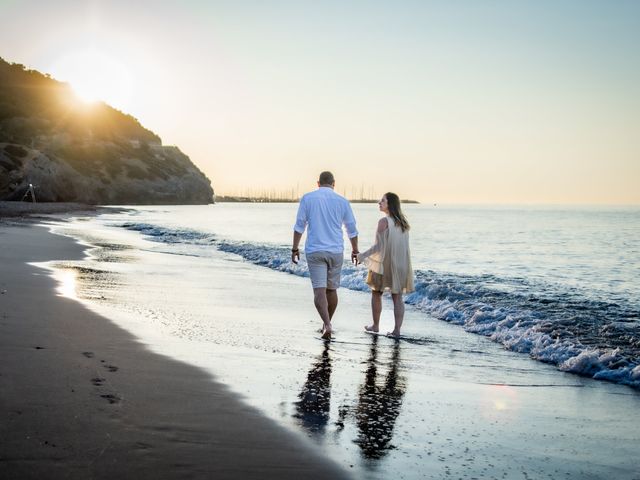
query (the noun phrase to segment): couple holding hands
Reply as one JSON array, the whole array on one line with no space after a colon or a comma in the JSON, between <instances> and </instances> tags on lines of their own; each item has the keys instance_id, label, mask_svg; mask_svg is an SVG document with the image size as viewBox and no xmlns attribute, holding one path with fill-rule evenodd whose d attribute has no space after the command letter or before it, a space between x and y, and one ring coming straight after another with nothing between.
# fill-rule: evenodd
<instances>
[{"instance_id":1,"label":"couple holding hands","mask_svg":"<svg viewBox=\"0 0 640 480\"><path fill-rule=\"evenodd\" d=\"M378 221L374 245L362 254L358 249L358 233L355 219L349 201L334 191L335 179L331 172L325 171L320 174L317 190L307 193L301 198L294 227L293 242L291 257L293 263L299 263L299 245L302 235L306 231L305 253L314 294L314 303L323 323L322 338L328 340L332 334L331 320L338 304L337 289L340 285L340 276L343 263L343 224L352 247L351 260L354 264L363 263L369 268L366 282L371 288L372 324L364 327L368 332L378 333L382 307L382 294L389 290L393 300L395 325L394 330L386 335L399 337L404 315L403 293L408 293L414 290L409 244L409 224L402 212L398 195L390 192L385 194L378 203L380 211L386 215Z\"/></svg>"}]
</instances>

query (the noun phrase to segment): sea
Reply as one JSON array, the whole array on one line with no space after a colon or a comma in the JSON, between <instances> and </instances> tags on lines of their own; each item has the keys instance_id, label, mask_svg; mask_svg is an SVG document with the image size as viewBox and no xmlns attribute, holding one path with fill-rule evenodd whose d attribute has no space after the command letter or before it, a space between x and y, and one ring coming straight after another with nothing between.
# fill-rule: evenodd
<instances>
[{"instance_id":1,"label":"sea","mask_svg":"<svg viewBox=\"0 0 640 480\"><path fill-rule=\"evenodd\" d=\"M296 203L223 203L201 206L123 206L107 213L48 223L54 233L70 236L88 246L87 259L71 262L61 258L48 264L58 278L61 294L75 298L132 332L149 348L207 370L246 402L324 452L359 478L640 478L637 453L640 437L640 207L539 206L458 206L409 204L402 206L411 225L410 242L416 290L404 296L406 311L402 340L365 334L362 326L371 323L366 268L349 263L347 241L332 342L321 341L304 254L297 266L289 260ZM361 252L372 244L380 213L376 204L354 204ZM391 302L385 295L381 329L393 329Z\"/></svg>"}]
</instances>

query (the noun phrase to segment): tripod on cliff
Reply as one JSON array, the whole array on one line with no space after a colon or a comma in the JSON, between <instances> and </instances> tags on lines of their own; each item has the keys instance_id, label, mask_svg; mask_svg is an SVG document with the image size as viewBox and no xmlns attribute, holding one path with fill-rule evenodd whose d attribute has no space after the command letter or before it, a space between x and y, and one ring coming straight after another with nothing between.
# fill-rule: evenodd
<instances>
[{"instance_id":1,"label":"tripod on cliff","mask_svg":"<svg viewBox=\"0 0 640 480\"><path fill-rule=\"evenodd\" d=\"M29 187L23 196L21 200L21 201L25 201L30 194L33 203L36 203L35 191L35 187L33 184L29 183Z\"/></svg>"}]
</instances>

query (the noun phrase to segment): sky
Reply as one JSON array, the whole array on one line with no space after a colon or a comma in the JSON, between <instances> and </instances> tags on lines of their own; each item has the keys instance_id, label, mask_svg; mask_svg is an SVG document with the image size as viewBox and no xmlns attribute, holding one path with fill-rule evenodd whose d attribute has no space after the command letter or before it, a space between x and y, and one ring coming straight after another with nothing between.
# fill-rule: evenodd
<instances>
[{"instance_id":1,"label":"sky","mask_svg":"<svg viewBox=\"0 0 640 480\"><path fill-rule=\"evenodd\" d=\"M297 195L315 188L318 174L325 169L335 173L337 191L349 197L378 197L388 191L426 203L499 204L640 204L640 0L558 0L326 1L68 0L0 0L0 57L70 82L82 97L101 99L138 119L146 127L160 135L165 145L177 145L210 179L217 194L280 192Z\"/></svg>"}]
</instances>

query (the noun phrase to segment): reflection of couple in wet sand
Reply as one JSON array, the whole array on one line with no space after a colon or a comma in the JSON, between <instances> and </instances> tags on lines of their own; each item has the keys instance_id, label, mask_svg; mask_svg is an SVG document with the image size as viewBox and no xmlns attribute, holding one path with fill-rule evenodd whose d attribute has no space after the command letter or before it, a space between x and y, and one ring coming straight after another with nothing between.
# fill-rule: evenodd
<instances>
[{"instance_id":1,"label":"reflection of couple in wet sand","mask_svg":"<svg viewBox=\"0 0 640 480\"><path fill-rule=\"evenodd\" d=\"M385 194L379 202L379 209L386 215L378 222L374 245L362 254L358 250L358 233L355 219L349 201L334 191L335 180L331 172L321 172L318 182L318 189L303 196L300 201L294 229L291 259L296 264L299 259L299 244L303 233L307 229L307 238L305 244L305 254L314 293L314 303L323 323L322 339L330 339L332 335L332 319L338 304L337 288L340 284L340 276L343 263L343 224L352 247L351 260L354 264L363 263L368 267L367 283L371 288L372 324L364 328L368 331L378 333L382 307L382 295L386 290L391 293L394 306L394 330L387 334L399 338L404 315L403 293L410 292L414 289L409 246L409 224L401 210L399 196L390 192Z\"/></svg>"},{"instance_id":2,"label":"reflection of couple in wet sand","mask_svg":"<svg viewBox=\"0 0 640 480\"><path fill-rule=\"evenodd\" d=\"M359 432L357 442L366 458L381 458L389 448L393 448L391 443L392 435L406 389L406 382L404 377L398 373L400 362L400 346L397 342L393 347L388 371L381 384L377 383L379 364L377 357L378 353L377 338L374 338L370 350L364 382L359 391L357 404L354 413ZM346 408L342 408L341 416L346 416L351 412Z\"/></svg>"},{"instance_id":3,"label":"reflection of couple in wet sand","mask_svg":"<svg viewBox=\"0 0 640 480\"><path fill-rule=\"evenodd\" d=\"M341 406L337 426L343 426L347 418L354 418L358 431L356 442L366 458L381 458L392 447L391 441L395 425L406 389L406 380L400 373L400 346L397 342L393 345L386 376L379 375L381 363L378 358L378 338L374 337L369 351L364 383L359 387L357 400L354 406ZM311 368L296 403L296 415L304 428L315 434L324 433L330 417L331 381L331 372L330 343L325 343L323 351Z\"/></svg>"}]
</instances>

